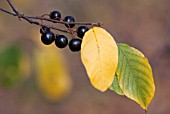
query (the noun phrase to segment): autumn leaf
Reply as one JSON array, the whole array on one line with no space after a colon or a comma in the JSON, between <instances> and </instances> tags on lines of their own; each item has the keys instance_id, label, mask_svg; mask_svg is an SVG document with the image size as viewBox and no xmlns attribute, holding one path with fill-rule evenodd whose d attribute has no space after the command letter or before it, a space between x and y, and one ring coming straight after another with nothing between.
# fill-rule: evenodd
<instances>
[{"instance_id":1,"label":"autumn leaf","mask_svg":"<svg viewBox=\"0 0 170 114\"><path fill-rule=\"evenodd\" d=\"M86 32L82 42L81 49L81 58L91 82L94 87L102 92L107 90L111 85L113 81L116 69L117 69L118 61L118 51L116 43L113 38L107 31L102 28L98 27L93 27L88 31Z\"/></svg>"},{"instance_id":2,"label":"autumn leaf","mask_svg":"<svg viewBox=\"0 0 170 114\"><path fill-rule=\"evenodd\" d=\"M63 55L62 54L56 47L51 46L49 47L41 47L35 51L35 67L37 75L37 84L39 88L42 93L43 97L49 101L50 102L56 102L61 100L67 96L70 93L72 85L70 77L67 70L65 60Z\"/></svg>"},{"instance_id":3,"label":"autumn leaf","mask_svg":"<svg viewBox=\"0 0 170 114\"><path fill-rule=\"evenodd\" d=\"M120 44L118 45L119 55L119 61L118 68L116 72L116 74L118 77L118 82L124 94L129 98L135 101L140 104L141 107L146 110L154 95L155 89L154 81L153 79L152 70L150 65L146 57L138 50L125 44Z\"/></svg>"}]
</instances>

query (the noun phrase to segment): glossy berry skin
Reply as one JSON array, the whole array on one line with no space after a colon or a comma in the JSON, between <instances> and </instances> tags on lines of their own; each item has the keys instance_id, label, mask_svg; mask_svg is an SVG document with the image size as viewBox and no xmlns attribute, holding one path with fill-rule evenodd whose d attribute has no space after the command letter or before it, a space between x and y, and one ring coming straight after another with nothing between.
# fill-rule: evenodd
<instances>
[{"instance_id":1,"label":"glossy berry skin","mask_svg":"<svg viewBox=\"0 0 170 114\"><path fill-rule=\"evenodd\" d=\"M84 34L89 30L88 27L84 26L80 26L77 30L77 36L81 38L83 38Z\"/></svg>"},{"instance_id":2,"label":"glossy berry skin","mask_svg":"<svg viewBox=\"0 0 170 114\"><path fill-rule=\"evenodd\" d=\"M50 19L60 20L61 16L61 13L58 11L54 11L50 13Z\"/></svg>"},{"instance_id":3,"label":"glossy berry skin","mask_svg":"<svg viewBox=\"0 0 170 114\"><path fill-rule=\"evenodd\" d=\"M67 46L68 42L68 40L66 36L62 35L57 35L55 41L56 46L59 48L63 48Z\"/></svg>"},{"instance_id":4,"label":"glossy berry skin","mask_svg":"<svg viewBox=\"0 0 170 114\"><path fill-rule=\"evenodd\" d=\"M82 40L81 39L73 38L74 39L70 40L69 45L70 50L74 52L82 50L81 49L81 44Z\"/></svg>"},{"instance_id":5,"label":"glossy berry skin","mask_svg":"<svg viewBox=\"0 0 170 114\"><path fill-rule=\"evenodd\" d=\"M65 22L75 22L75 19L71 16L66 16L64 19ZM64 25L68 28L72 28L76 25L74 24L66 24Z\"/></svg>"},{"instance_id":6,"label":"glossy berry skin","mask_svg":"<svg viewBox=\"0 0 170 114\"><path fill-rule=\"evenodd\" d=\"M49 31L50 32L47 32L43 34L42 33L41 40L45 45L49 45L49 44L53 43L54 39L55 41L55 37L54 33Z\"/></svg>"},{"instance_id":7,"label":"glossy berry skin","mask_svg":"<svg viewBox=\"0 0 170 114\"><path fill-rule=\"evenodd\" d=\"M40 30L40 33L43 34L46 32L49 32L50 30L50 28L43 26L42 27Z\"/></svg>"}]
</instances>

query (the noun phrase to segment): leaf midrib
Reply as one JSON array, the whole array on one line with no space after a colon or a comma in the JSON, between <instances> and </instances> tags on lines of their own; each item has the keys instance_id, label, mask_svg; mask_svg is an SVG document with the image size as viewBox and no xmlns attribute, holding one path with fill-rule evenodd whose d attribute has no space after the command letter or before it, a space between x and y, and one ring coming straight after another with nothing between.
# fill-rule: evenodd
<instances>
[{"instance_id":1,"label":"leaf midrib","mask_svg":"<svg viewBox=\"0 0 170 114\"><path fill-rule=\"evenodd\" d=\"M94 34L96 43L97 45L98 52L101 66L102 78L103 76L103 61L101 55L99 44L98 42L96 33L94 29L93 30Z\"/></svg>"}]
</instances>

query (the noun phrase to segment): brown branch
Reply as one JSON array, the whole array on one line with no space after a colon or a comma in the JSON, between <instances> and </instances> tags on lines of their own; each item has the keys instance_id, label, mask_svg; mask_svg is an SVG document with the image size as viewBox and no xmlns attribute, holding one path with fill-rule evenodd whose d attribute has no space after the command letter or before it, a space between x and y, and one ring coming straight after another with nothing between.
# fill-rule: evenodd
<instances>
[{"instance_id":1,"label":"brown branch","mask_svg":"<svg viewBox=\"0 0 170 114\"><path fill-rule=\"evenodd\" d=\"M11 0L6 0L14 12L11 12L2 8L0 8L0 11L4 12L11 15L16 16L20 19L21 19L21 18L25 20L31 24L35 24L36 25L49 27L49 28L63 32L70 33L71 35L74 30L69 29L65 29L54 27L55 26L46 25L41 22L41 23L37 21L34 20L48 21L54 23L65 24L69 24L84 25L89 25L96 26L100 26L103 24L101 23L85 22L65 22L62 20L55 20L48 18L43 17L45 16L32 16L26 15L22 13L20 13L18 9L12 4Z\"/></svg>"},{"instance_id":2,"label":"brown branch","mask_svg":"<svg viewBox=\"0 0 170 114\"><path fill-rule=\"evenodd\" d=\"M16 14L7 10L0 8L0 12L1 11L14 16L18 16Z\"/></svg>"},{"instance_id":3,"label":"brown branch","mask_svg":"<svg viewBox=\"0 0 170 114\"><path fill-rule=\"evenodd\" d=\"M16 14L19 14L19 12L15 7L10 0L7 0L8 3Z\"/></svg>"},{"instance_id":4,"label":"brown branch","mask_svg":"<svg viewBox=\"0 0 170 114\"><path fill-rule=\"evenodd\" d=\"M71 33L69 29L63 29L48 25L46 25L37 21L30 20L36 18L33 16L26 16L23 14L18 14L20 15L19 18L22 18L31 24L33 24L41 26L45 26L52 29L57 30L62 32ZM16 13L12 12L9 11L4 9L0 8L0 12L1 11L14 16L18 16ZM40 20L41 20L41 19L40 18Z\"/></svg>"}]
</instances>

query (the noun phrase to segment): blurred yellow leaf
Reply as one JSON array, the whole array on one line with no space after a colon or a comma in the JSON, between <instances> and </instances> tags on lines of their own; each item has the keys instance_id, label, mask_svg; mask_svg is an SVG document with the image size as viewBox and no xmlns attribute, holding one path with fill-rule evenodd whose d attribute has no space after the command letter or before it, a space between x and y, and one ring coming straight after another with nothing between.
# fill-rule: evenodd
<instances>
[{"instance_id":1,"label":"blurred yellow leaf","mask_svg":"<svg viewBox=\"0 0 170 114\"><path fill-rule=\"evenodd\" d=\"M118 62L118 49L116 43L113 38L107 31L102 28L96 27L93 28L86 32L85 37L84 35L81 47L81 58L91 82L94 87L101 91L106 91L111 85L113 81L115 73L117 68Z\"/></svg>"},{"instance_id":2,"label":"blurred yellow leaf","mask_svg":"<svg viewBox=\"0 0 170 114\"><path fill-rule=\"evenodd\" d=\"M66 96L67 95L68 95L71 89L71 82L67 69L65 65L65 60L60 51L57 51L57 49L58 48L49 46L50 47L42 47L35 51L35 60L37 76L38 85L45 98L50 101L53 102L60 100Z\"/></svg>"}]
</instances>

